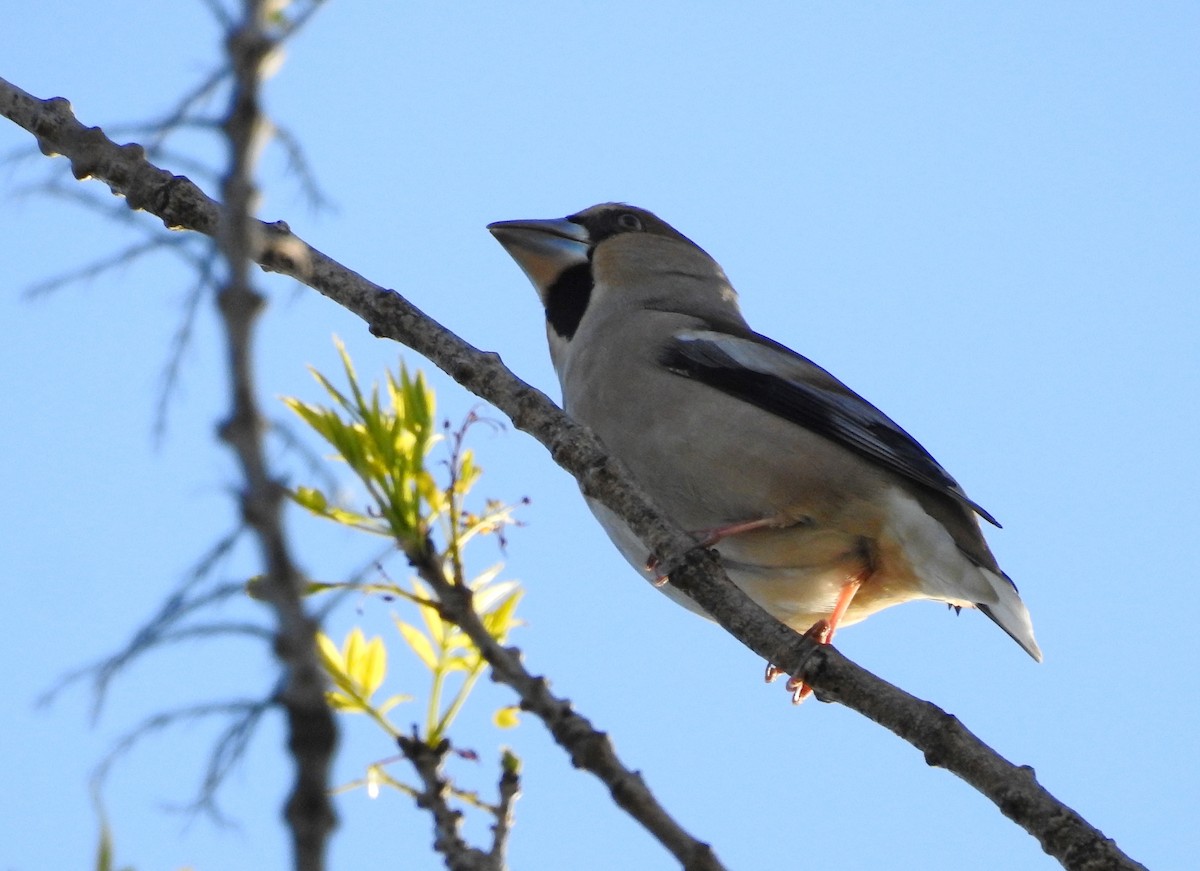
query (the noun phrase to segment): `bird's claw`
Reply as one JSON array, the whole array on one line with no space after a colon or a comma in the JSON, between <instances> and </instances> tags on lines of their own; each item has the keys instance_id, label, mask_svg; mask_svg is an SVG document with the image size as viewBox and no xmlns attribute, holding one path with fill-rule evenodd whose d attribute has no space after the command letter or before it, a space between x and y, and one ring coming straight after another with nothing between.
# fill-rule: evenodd
<instances>
[{"instance_id":1,"label":"bird's claw","mask_svg":"<svg viewBox=\"0 0 1200 871\"><path fill-rule=\"evenodd\" d=\"M791 693L793 705L797 705L813 694L813 688L800 677L793 676L789 678L785 686L786 690ZM808 638L819 644L829 644L833 634L833 626L829 620L821 619L804 633L804 637ZM768 664L765 676L766 682L771 683L783 672L772 664Z\"/></svg>"},{"instance_id":2,"label":"bird's claw","mask_svg":"<svg viewBox=\"0 0 1200 871\"><path fill-rule=\"evenodd\" d=\"M645 569L647 573L651 575L651 582L655 588L660 588L667 584L669 580L669 574L659 572L661 564L660 559L655 555L651 555L646 562Z\"/></svg>"},{"instance_id":3,"label":"bird's claw","mask_svg":"<svg viewBox=\"0 0 1200 871\"><path fill-rule=\"evenodd\" d=\"M785 686L786 690L791 693L791 701L793 705L799 705L813 693L813 688L802 679L797 677L790 677Z\"/></svg>"}]
</instances>

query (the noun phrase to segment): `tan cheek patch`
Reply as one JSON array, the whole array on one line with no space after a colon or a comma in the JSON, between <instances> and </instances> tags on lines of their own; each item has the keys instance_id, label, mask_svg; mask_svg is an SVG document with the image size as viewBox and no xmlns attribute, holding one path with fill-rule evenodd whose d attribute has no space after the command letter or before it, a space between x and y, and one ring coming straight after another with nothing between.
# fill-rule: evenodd
<instances>
[{"instance_id":1,"label":"tan cheek patch","mask_svg":"<svg viewBox=\"0 0 1200 871\"><path fill-rule=\"evenodd\" d=\"M613 237L599 244L593 253L592 268L596 284L627 286L669 270L676 262L678 271L695 272L698 278L712 272L712 266L703 255L678 241L646 233L625 233ZM706 261L700 264L696 257Z\"/></svg>"}]
</instances>

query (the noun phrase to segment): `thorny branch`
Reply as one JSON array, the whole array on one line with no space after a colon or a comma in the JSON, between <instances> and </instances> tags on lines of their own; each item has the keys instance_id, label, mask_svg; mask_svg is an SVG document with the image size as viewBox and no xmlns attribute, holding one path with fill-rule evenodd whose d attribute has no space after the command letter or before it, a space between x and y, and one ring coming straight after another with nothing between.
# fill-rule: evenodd
<instances>
[{"instance_id":1,"label":"thorny branch","mask_svg":"<svg viewBox=\"0 0 1200 871\"><path fill-rule=\"evenodd\" d=\"M832 648L817 646L773 620L727 580L714 554L698 549L688 537L666 525L647 499L604 452L590 432L567 418L547 397L516 378L495 355L479 351L419 311L400 295L374 284L301 241L282 223L258 224L258 244L251 255L263 268L288 274L364 318L373 334L400 341L432 361L465 387L495 405L548 449L555 461L576 477L584 491L618 513L670 570L671 582L690 596L735 637L786 673L802 676L824 700L841 702L897 734L922 751L928 763L952 771L994 802L1001 811L1023 827L1069 870L1142 869L1109 839L1039 785L1031 769L1010 764L939 707L915 698L851 663ZM66 155L76 178L98 177L133 207L154 213L171 229L189 229L212 236L222 231L221 208L190 181L148 164L139 145L117 146L97 128L86 128L75 119L65 99L41 101L0 79L0 112L32 133L45 153ZM493 652L488 661L498 671L505 665Z\"/></svg>"}]
</instances>

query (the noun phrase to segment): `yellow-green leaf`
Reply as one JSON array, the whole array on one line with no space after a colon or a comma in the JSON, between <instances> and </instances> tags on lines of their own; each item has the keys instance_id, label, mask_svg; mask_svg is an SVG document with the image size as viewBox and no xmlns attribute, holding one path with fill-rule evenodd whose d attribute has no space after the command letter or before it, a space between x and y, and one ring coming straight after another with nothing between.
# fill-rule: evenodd
<instances>
[{"instance_id":1,"label":"yellow-green leaf","mask_svg":"<svg viewBox=\"0 0 1200 871\"><path fill-rule=\"evenodd\" d=\"M510 748L502 748L502 753L501 764L504 771L510 774L520 774L522 765L521 760Z\"/></svg>"},{"instance_id":2,"label":"yellow-green leaf","mask_svg":"<svg viewBox=\"0 0 1200 871\"><path fill-rule=\"evenodd\" d=\"M324 493L316 488L304 487L298 487L289 494L297 504L315 513L322 514L326 512L328 505L328 500Z\"/></svg>"},{"instance_id":3,"label":"yellow-green leaf","mask_svg":"<svg viewBox=\"0 0 1200 871\"><path fill-rule=\"evenodd\" d=\"M413 701L414 697L408 694L397 694L390 697L378 706L377 711L380 716L386 715L389 711L397 705L403 703Z\"/></svg>"},{"instance_id":4,"label":"yellow-green leaf","mask_svg":"<svg viewBox=\"0 0 1200 871\"><path fill-rule=\"evenodd\" d=\"M365 699L369 699L383 682L386 674L386 649L381 638L377 636L359 647L356 659L348 664L349 677L360 687L360 695Z\"/></svg>"},{"instance_id":5,"label":"yellow-green leaf","mask_svg":"<svg viewBox=\"0 0 1200 871\"><path fill-rule=\"evenodd\" d=\"M438 659L435 654L428 638L415 627L395 617L394 621L398 630L408 645L423 663L431 670L437 667Z\"/></svg>"},{"instance_id":6,"label":"yellow-green leaf","mask_svg":"<svg viewBox=\"0 0 1200 871\"><path fill-rule=\"evenodd\" d=\"M345 662L339 650L332 640L326 634L318 632L316 638L319 652L323 665L328 673L332 675L343 675L345 671Z\"/></svg>"},{"instance_id":7,"label":"yellow-green leaf","mask_svg":"<svg viewBox=\"0 0 1200 871\"><path fill-rule=\"evenodd\" d=\"M472 584L473 590L473 602L476 612L482 614L489 612L501 598L512 591L517 585L515 581L507 581L499 583L490 583L499 573L503 568L503 563L498 563L481 573Z\"/></svg>"},{"instance_id":8,"label":"yellow-green leaf","mask_svg":"<svg viewBox=\"0 0 1200 871\"><path fill-rule=\"evenodd\" d=\"M514 611L523 593L521 589L515 589L495 607L495 609L483 616L483 622L490 635L502 643L506 638L508 633L516 624L514 617Z\"/></svg>"},{"instance_id":9,"label":"yellow-green leaf","mask_svg":"<svg viewBox=\"0 0 1200 871\"><path fill-rule=\"evenodd\" d=\"M433 641L440 646L446 646L447 627L436 608L430 605L419 605L419 611ZM432 593L422 584L414 579L414 588L423 599L432 600Z\"/></svg>"},{"instance_id":10,"label":"yellow-green leaf","mask_svg":"<svg viewBox=\"0 0 1200 871\"><path fill-rule=\"evenodd\" d=\"M352 697L336 690L326 690L325 697L327 703L333 710L345 712L362 712L364 709L361 703Z\"/></svg>"},{"instance_id":11,"label":"yellow-green leaf","mask_svg":"<svg viewBox=\"0 0 1200 871\"><path fill-rule=\"evenodd\" d=\"M479 664L480 656L470 657L460 655L456 655L444 658L442 664L443 671L447 673L460 670L469 672Z\"/></svg>"},{"instance_id":12,"label":"yellow-green leaf","mask_svg":"<svg viewBox=\"0 0 1200 871\"><path fill-rule=\"evenodd\" d=\"M362 655L365 644L365 639L361 628L355 627L349 632L343 645L343 654L345 665L345 672L352 677L357 671L359 660Z\"/></svg>"},{"instance_id":13,"label":"yellow-green leaf","mask_svg":"<svg viewBox=\"0 0 1200 871\"><path fill-rule=\"evenodd\" d=\"M505 729L516 728L519 724L519 706L515 705L511 705L501 708L494 713L493 718L493 722L498 728Z\"/></svg>"}]
</instances>

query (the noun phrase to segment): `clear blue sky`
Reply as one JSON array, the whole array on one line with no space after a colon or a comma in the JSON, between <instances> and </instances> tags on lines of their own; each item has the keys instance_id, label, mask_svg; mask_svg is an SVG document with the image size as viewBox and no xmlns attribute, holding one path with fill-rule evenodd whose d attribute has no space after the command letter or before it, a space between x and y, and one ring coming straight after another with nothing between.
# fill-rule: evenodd
<instances>
[{"instance_id":1,"label":"clear blue sky","mask_svg":"<svg viewBox=\"0 0 1200 871\"><path fill-rule=\"evenodd\" d=\"M1004 526L989 539L1029 605L1047 662L1037 666L983 617L920 603L891 610L838 636L839 648L866 667L950 711L1153 869L1191 868L1200 850L1196 615L1200 410L1200 8L1193 3L651 4L328 4L294 43L267 92L272 116L298 139L336 209L308 209L277 149L266 154L264 219L284 219L315 246L412 301L555 396L535 293L482 227L494 219L561 216L600 201L623 200L652 209L715 255L733 280L751 325L820 362L914 433ZM87 868L96 835L85 775L122 731L162 706L265 692L275 678L270 660L250 641L197 641L139 663L121 679L95 727L82 690L40 710L34 700L63 672L121 646L233 518L234 465L211 436L225 406L222 351L211 305L201 314L161 450L151 444L155 393L188 285L188 273L163 257L32 302L22 290L154 230L151 217L116 226L61 199L16 196L48 170L74 190L66 164L37 158L0 168L2 453L8 488L0 513L7 702L0 723L0 869ZM682 822L734 868L1040 869L1057 866L985 800L881 729L834 705L788 706L782 688L761 685L762 663L717 628L681 610L636 579L594 525L569 481L526 436L476 434L487 495L532 499L510 541L508 572L527 586L520 643L530 664L606 731ZM220 38L199 4L116 0L85 20L74 3L11 4L0 74L39 96L66 95L84 122L108 126L159 115L212 65ZM276 818L287 780L277 722L268 724L223 794L235 830L164 811L193 794L213 727L187 727L148 741L117 769L106 793L120 860L142 869L283 868L286 845ZM456 738L484 758L454 767L466 785L489 791L498 746L511 743L527 764L512 848L513 868L666 868L673 862L528 720L514 733L467 725ZM335 368L331 334L345 339L364 376L377 377L403 350L370 337L357 321L312 292L264 278L272 303L259 348L265 396L317 396L304 366ZM360 792L343 797L333 867L435 868L428 819L394 794L372 802ZM359 542L297 516L290 520L301 562L316 577L338 576L362 557ZM364 723L348 723L337 778L346 781L392 749ZM387 633L385 607L361 601L335 614L334 636L356 623ZM443 412L460 418L476 400L436 377ZM220 572L232 581L258 570L246 546ZM221 153L207 132L177 143L211 159ZM0 152L29 145L27 135L3 123ZM488 684L474 709L480 716L509 697ZM255 604L237 603L220 617L257 616ZM419 672L396 663L397 689Z\"/></svg>"}]
</instances>

